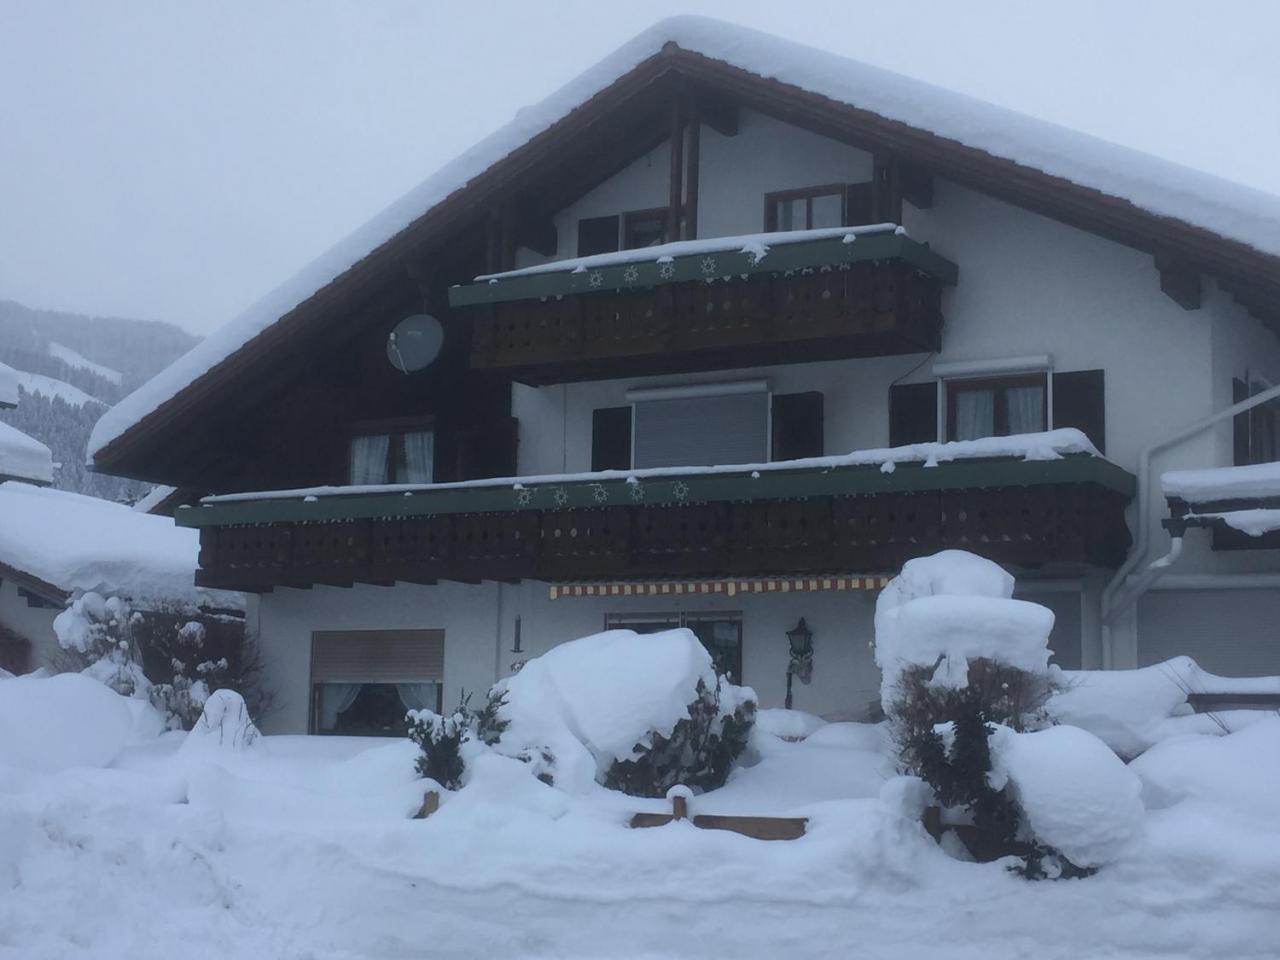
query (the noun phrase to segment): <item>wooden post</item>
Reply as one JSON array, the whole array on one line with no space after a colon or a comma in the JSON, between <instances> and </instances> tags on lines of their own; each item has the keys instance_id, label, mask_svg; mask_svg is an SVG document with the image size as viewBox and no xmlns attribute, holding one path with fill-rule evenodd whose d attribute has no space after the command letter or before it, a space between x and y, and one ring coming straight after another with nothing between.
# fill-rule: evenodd
<instances>
[{"instance_id":1,"label":"wooden post","mask_svg":"<svg viewBox=\"0 0 1280 960\"><path fill-rule=\"evenodd\" d=\"M425 793L423 802L419 811L414 819L425 819L435 812L439 809L440 797L438 791L430 790Z\"/></svg>"},{"instance_id":2,"label":"wooden post","mask_svg":"<svg viewBox=\"0 0 1280 960\"><path fill-rule=\"evenodd\" d=\"M688 813L687 799L684 795L677 794L672 797L673 820L677 821L687 819Z\"/></svg>"},{"instance_id":3,"label":"wooden post","mask_svg":"<svg viewBox=\"0 0 1280 960\"><path fill-rule=\"evenodd\" d=\"M667 242L678 241L681 237L681 211L683 194L683 103L681 95L677 92L672 97L670 153L669 199L667 233Z\"/></svg>"},{"instance_id":4,"label":"wooden post","mask_svg":"<svg viewBox=\"0 0 1280 960\"><path fill-rule=\"evenodd\" d=\"M686 215L684 239L697 239L698 211L700 168L700 133L701 119L696 100L691 100L688 124L688 144L685 205Z\"/></svg>"}]
</instances>

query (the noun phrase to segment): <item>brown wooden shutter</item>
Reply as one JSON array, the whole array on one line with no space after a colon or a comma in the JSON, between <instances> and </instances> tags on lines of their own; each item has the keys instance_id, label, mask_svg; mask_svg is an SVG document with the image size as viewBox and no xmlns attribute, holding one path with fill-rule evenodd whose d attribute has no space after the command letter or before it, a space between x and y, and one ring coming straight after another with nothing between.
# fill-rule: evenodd
<instances>
[{"instance_id":1,"label":"brown wooden shutter","mask_svg":"<svg viewBox=\"0 0 1280 960\"><path fill-rule=\"evenodd\" d=\"M913 443L934 442L938 436L937 413L937 385L934 381L916 384L903 384L890 386L889 406L890 446L899 446Z\"/></svg>"},{"instance_id":2,"label":"brown wooden shutter","mask_svg":"<svg viewBox=\"0 0 1280 960\"><path fill-rule=\"evenodd\" d=\"M596 409L593 413L592 438L592 471L631 469L631 452L632 410L630 406Z\"/></svg>"},{"instance_id":3,"label":"brown wooden shutter","mask_svg":"<svg viewBox=\"0 0 1280 960\"><path fill-rule=\"evenodd\" d=\"M1073 427L1082 430L1102 454L1106 451L1105 382L1104 371L1100 369L1053 374L1053 428Z\"/></svg>"},{"instance_id":4,"label":"brown wooden shutter","mask_svg":"<svg viewBox=\"0 0 1280 960\"><path fill-rule=\"evenodd\" d=\"M580 257L617 251L619 247L619 231L620 219L618 215L590 218L579 220L576 255Z\"/></svg>"},{"instance_id":5,"label":"brown wooden shutter","mask_svg":"<svg viewBox=\"0 0 1280 960\"><path fill-rule=\"evenodd\" d=\"M444 630L375 630L371 631L320 631L312 633L312 655L311 668L312 682L381 683L441 681L443 677L444 651Z\"/></svg>"},{"instance_id":6,"label":"brown wooden shutter","mask_svg":"<svg viewBox=\"0 0 1280 960\"><path fill-rule=\"evenodd\" d=\"M772 399L772 441L771 460L778 461L824 456L824 428L823 395L820 391L802 393L774 395Z\"/></svg>"},{"instance_id":7,"label":"brown wooden shutter","mask_svg":"<svg viewBox=\"0 0 1280 960\"><path fill-rule=\"evenodd\" d=\"M874 223L874 184L870 181L862 183L849 184L846 189L845 226L859 226Z\"/></svg>"}]
</instances>

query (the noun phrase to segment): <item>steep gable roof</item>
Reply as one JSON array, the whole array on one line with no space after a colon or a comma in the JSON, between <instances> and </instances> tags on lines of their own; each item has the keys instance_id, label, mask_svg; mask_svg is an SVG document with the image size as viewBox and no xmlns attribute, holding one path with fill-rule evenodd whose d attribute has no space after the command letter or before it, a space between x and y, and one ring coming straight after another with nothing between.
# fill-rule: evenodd
<instances>
[{"instance_id":1,"label":"steep gable roof","mask_svg":"<svg viewBox=\"0 0 1280 960\"><path fill-rule=\"evenodd\" d=\"M742 27L703 18L679 17L658 23L455 159L103 415L90 437L89 456L107 470L145 421L178 415L218 382L245 349L281 342L339 280L348 280L394 246L421 243L420 234L455 222L464 201L517 175L531 150L546 143L591 109L605 109L605 96L646 71L679 70L828 123L855 123L888 147L919 153L958 179L987 180L1006 197L1065 220L1152 249L1164 245L1206 271L1237 271L1250 284L1259 283L1272 295L1276 289L1259 279L1280 276L1280 196L1259 191L888 71ZM1041 194L1058 193L1052 204L1038 202Z\"/></svg>"}]
</instances>

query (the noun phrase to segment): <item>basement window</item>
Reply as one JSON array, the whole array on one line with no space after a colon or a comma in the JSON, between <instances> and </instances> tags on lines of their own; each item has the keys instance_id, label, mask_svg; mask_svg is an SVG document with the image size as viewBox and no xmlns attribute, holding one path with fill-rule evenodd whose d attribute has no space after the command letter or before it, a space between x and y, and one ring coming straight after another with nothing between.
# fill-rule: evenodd
<instances>
[{"instance_id":1,"label":"basement window","mask_svg":"<svg viewBox=\"0 0 1280 960\"><path fill-rule=\"evenodd\" d=\"M349 447L349 482L354 485L367 485L432 482L434 474L434 433L431 420L415 419L411 421L382 422L358 426L353 432Z\"/></svg>"},{"instance_id":2,"label":"basement window","mask_svg":"<svg viewBox=\"0 0 1280 960\"><path fill-rule=\"evenodd\" d=\"M312 716L310 728L313 733L358 736L406 736L406 713L410 710L428 709L439 713L442 706L443 631L434 630L395 630L387 631L321 631L312 634Z\"/></svg>"}]
</instances>

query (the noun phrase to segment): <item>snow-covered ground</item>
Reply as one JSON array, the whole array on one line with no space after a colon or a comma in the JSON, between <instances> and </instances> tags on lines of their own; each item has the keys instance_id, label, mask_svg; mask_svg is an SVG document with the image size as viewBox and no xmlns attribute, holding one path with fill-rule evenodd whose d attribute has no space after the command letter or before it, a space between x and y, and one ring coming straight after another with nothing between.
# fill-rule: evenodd
<instances>
[{"instance_id":1,"label":"snow-covered ground","mask_svg":"<svg viewBox=\"0 0 1280 960\"><path fill-rule=\"evenodd\" d=\"M408 819L423 798L408 741L268 736L249 749L185 748L182 733L136 739L105 768L77 767L51 772L0 764L0 958L197 958L761 957L1274 957L1280 842L1274 799L1280 786L1280 719L1267 719L1233 735L1167 739L1129 767L1141 778L1146 814L1142 841L1121 861L1084 880L1029 883L1001 867L953 861L894 802L892 762L880 726L815 723L768 710L762 728L814 731L797 743L758 729L753 741L758 760L719 790L693 799L692 812L807 815L810 832L798 841L769 843L680 824L637 831L625 826L631 811L666 809L666 802L623 797L600 788L575 795L540 784L519 761L489 753L472 769L470 781L426 821ZM70 736L94 736L93 750L62 751L73 762L93 762L103 747L103 710L122 737L115 705L87 697L78 722L16 729L0 717L0 737L43 737L48 751ZM52 682L0 679L0 697L8 685Z\"/></svg>"}]
</instances>

